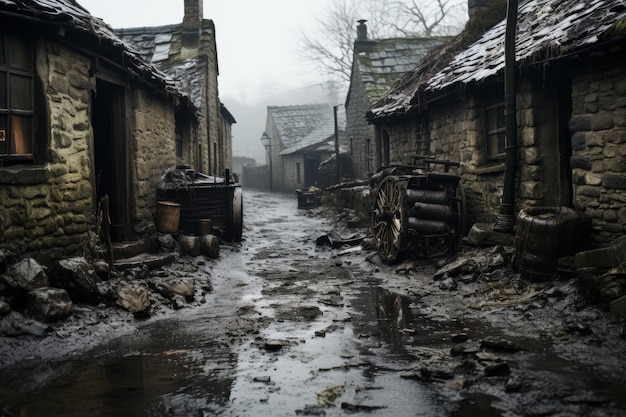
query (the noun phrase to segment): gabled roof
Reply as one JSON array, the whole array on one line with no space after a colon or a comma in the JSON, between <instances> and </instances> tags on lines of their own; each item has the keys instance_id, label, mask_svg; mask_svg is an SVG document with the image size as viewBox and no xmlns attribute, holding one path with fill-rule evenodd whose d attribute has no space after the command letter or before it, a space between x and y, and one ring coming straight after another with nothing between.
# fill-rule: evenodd
<instances>
[{"instance_id":1,"label":"gabled roof","mask_svg":"<svg viewBox=\"0 0 626 417\"><path fill-rule=\"evenodd\" d=\"M554 60L614 40L624 40L625 31L623 27L626 16L626 3L622 0L529 0L522 3L518 10L518 18L516 42L516 54L518 65L526 65L547 60ZM439 94L453 86L462 86L482 81L499 73L504 69L504 36L506 21L502 20L471 45L460 52L441 62L433 62L432 59L404 77L380 100L372 106L368 115L369 120L408 113L419 105L420 94ZM611 31L621 21L621 30ZM439 68L437 72L430 72L433 67ZM439 51L441 56L447 56Z\"/></svg>"},{"instance_id":2,"label":"gabled roof","mask_svg":"<svg viewBox=\"0 0 626 417\"><path fill-rule=\"evenodd\" d=\"M206 70L207 60L202 58L198 54L182 48L182 24L176 24L163 26L115 29L115 33L124 41L138 50L144 60L153 64L175 81L178 88L190 97L196 109L202 109L202 100L207 74ZM212 39L214 31L212 21L204 19L202 27L201 40Z\"/></svg>"},{"instance_id":3,"label":"gabled roof","mask_svg":"<svg viewBox=\"0 0 626 417\"><path fill-rule=\"evenodd\" d=\"M282 151L279 155L288 155L298 152L310 150L313 148L317 148L318 145L325 145L330 139L334 144L334 136L335 132L334 123L334 117L324 120L319 126L306 136L298 140L290 147ZM339 107L337 114L338 135L343 138L344 128L346 121L345 109ZM328 146L322 146L325 150Z\"/></svg>"},{"instance_id":4,"label":"gabled roof","mask_svg":"<svg viewBox=\"0 0 626 417\"><path fill-rule=\"evenodd\" d=\"M352 71L359 71L366 95L371 104L383 96L400 76L414 69L431 49L443 44L451 38L447 37L408 37L406 38L395 38L372 40L356 40L354 46L355 50ZM350 90L346 102L350 102Z\"/></svg>"},{"instance_id":5,"label":"gabled roof","mask_svg":"<svg viewBox=\"0 0 626 417\"><path fill-rule=\"evenodd\" d=\"M157 87L173 94L179 94L173 82L163 73L145 61L137 51L123 42L104 21L91 15L88 11L73 0L0 0L0 15L5 15L12 19L23 17L30 19L35 19L51 25L63 27L66 31L65 36L73 35L75 39L94 51L112 60L117 63L125 66L131 77L137 77L148 81Z\"/></svg>"},{"instance_id":6,"label":"gabled roof","mask_svg":"<svg viewBox=\"0 0 626 417\"><path fill-rule=\"evenodd\" d=\"M267 106L268 117L272 120L280 139L285 147L289 148L297 144L301 140L323 124L333 120L333 114L332 109L329 105L323 104L314 104L310 105L282 106Z\"/></svg>"}]
</instances>

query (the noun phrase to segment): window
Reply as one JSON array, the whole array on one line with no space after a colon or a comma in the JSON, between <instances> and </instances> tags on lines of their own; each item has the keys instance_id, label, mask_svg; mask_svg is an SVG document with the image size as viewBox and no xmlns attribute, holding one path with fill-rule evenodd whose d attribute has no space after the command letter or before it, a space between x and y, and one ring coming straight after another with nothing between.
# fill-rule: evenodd
<instances>
[{"instance_id":1,"label":"window","mask_svg":"<svg viewBox=\"0 0 626 417\"><path fill-rule=\"evenodd\" d=\"M505 118L504 111L505 107L504 102L504 93L502 88L491 90L485 97L485 121L486 141L487 157L491 159L502 158L505 152Z\"/></svg>"},{"instance_id":2,"label":"window","mask_svg":"<svg viewBox=\"0 0 626 417\"><path fill-rule=\"evenodd\" d=\"M32 160L34 151L35 94L34 89L35 84L34 49L32 39L7 32L5 28L0 28L0 162L4 162Z\"/></svg>"},{"instance_id":3,"label":"window","mask_svg":"<svg viewBox=\"0 0 626 417\"><path fill-rule=\"evenodd\" d=\"M301 180L301 176L300 163L296 163L296 168L297 184L300 184Z\"/></svg>"}]
</instances>

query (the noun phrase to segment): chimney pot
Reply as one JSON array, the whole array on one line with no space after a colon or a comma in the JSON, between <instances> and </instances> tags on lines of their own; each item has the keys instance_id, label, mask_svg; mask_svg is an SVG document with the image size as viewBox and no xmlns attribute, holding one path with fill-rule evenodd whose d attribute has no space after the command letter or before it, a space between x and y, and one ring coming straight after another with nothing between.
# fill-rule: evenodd
<instances>
[{"instance_id":1,"label":"chimney pot","mask_svg":"<svg viewBox=\"0 0 626 417\"><path fill-rule=\"evenodd\" d=\"M358 19L357 34L357 40L366 40L368 39L367 28L366 24L367 20L363 19L359 20Z\"/></svg>"}]
</instances>

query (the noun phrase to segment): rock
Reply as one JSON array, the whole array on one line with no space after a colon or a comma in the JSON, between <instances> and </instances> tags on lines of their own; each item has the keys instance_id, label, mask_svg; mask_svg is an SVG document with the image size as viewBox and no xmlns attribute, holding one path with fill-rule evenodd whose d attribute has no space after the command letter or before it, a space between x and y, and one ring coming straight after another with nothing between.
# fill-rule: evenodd
<instances>
[{"instance_id":1,"label":"rock","mask_svg":"<svg viewBox=\"0 0 626 417\"><path fill-rule=\"evenodd\" d=\"M50 330L50 327L45 324L28 318L18 312L13 311L0 319L0 333L9 336L31 335L39 337L45 337Z\"/></svg>"},{"instance_id":2,"label":"rock","mask_svg":"<svg viewBox=\"0 0 626 417\"><path fill-rule=\"evenodd\" d=\"M523 386L523 382L519 376L511 376L507 381L505 385L505 390L507 393L511 393L518 392L522 391Z\"/></svg>"},{"instance_id":3,"label":"rock","mask_svg":"<svg viewBox=\"0 0 626 417\"><path fill-rule=\"evenodd\" d=\"M177 247L177 243L173 236L170 234L159 234L157 239L158 239L159 246L163 252L168 253L174 252L175 251Z\"/></svg>"},{"instance_id":4,"label":"rock","mask_svg":"<svg viewBox=\"0 0 626 417\"><path fill-rule=\"evenodd\" d=\"M498 232L494 230L494 223L475 223L472 227L467 235L464 239L464 241L475 246L486 246L491 245L514 246L514 234L508 233Z\"/></svg>"},{"instance_id":5,"label":"rock","mask_svg":"<svg viewBox=\"0 0 626 417\"><path fill-rule=\"evenodd\" d=\"M200 242L200 253L211 258L211 259L215 259L219 258L219 241L217 237L211 234L206 234L208 235L203 235L199 238Z\"/></svg>"},{"instance_id":6,"label":"rock","mask_svg":"<svg viewBox=\"0 0 626 417\"><path fill-rule=\"evenodd\" d=\"M103 280L109 279L110 277L110 269L109 265L106 261L102 260L98 260L93 263L94 272L95 272L97 277Z\"/></svg>"},{"instance_id":7,"label":"rock","mask_svg":"<svg viewBox=\"0 0 626 417\"><path fill-rule=\"evenodd\" d=\"M0 316L4 316L10 313L11 313L12 309L10 305L7 302L0 300Z\"/></svg>"},{"instance_id":8,"label":"rock","mask_svg":"<svg viewBox=\"0 0 626 417\"><path fill-rule=\"evenodd\" d=\"M73 301L79 303L87 303L97 305L100 301L100 295L97 288L97 284L98 278L94 269L82 256L60 260L53 269L50 274L50 281L52 286L65 289Z\"/></svg>"},{"instance_id":9,"label":"rock","mask_svg":"<svg viewBox=\"0 0 626 417\"><path fill-rule=\"evenodd\" d=\"M490 337L485 339L480 342L480 348L487 348L496 351L517 352L524 349L512 342L507 340L494 337Z\"/></svg>"},{"instance_id":10,"label":"rock","mask_svg":"<svg viewBox=\"0 0 626 417\"><path fill-rule=\"evenodd\" d=\"M510 375L510 369L508 363L500 363L492 365L486 366L484 370L484 376L488 377L507 376Z\"/></svg>"},{"instance_id":11,"label":"rock","mask_svg":"<svg viewBox=\"0 0 626 417\"><path fill-rule=\"evenodd\" d=\"M441 290L448 291L452 291L457 289L458 285L457 281L455 279L451 278L446 278L448 279L445 279L439 283L439 287Z\"/></svg>"},{"instance_id":12,"label":"rock","mask_svg":"<svg viewBox=\"0 0 626 417\"><path fill-rule=\"evenodd\" d=\"M193 256L198 256L201 254L200 241L199 237L196 236L182 235L179 240L180 249L183 254Z\"/></svg>"},{"instance_id":13,"label":"rock","mask_svg":"<svg viewBox=\"0 0 626 417\"><path fill-rule=\"evenodd\" d=\"M66 290L54 288L41 288L28 292L26 300L26 307L25 312L27 316L44 323L50 323L65 319L73 313L73 304Z\"/></svg>"},{"instance_id":14,"label":"rock","mask_svg":"<svg viewBox=\"0 0 626 417\"><path fill-rule=\"evenodd\" d=\"M626 296L626 276L622 270L618 271L614 269L605 274L600 280L600 300L604 305L608 305L613 301L621 297Z\"/></svg>"},{"instance_id":15,"label":"rock","mask_svg":"<svg viewBox=\"0 0 626 417\"><path fill-rule=\"evenodd\" d=\"M49 286L49 282L44 267L31 258L27 258L18 262L7 269L7 276L4 276L9 279L8 284L14 288L18 288L26 292Z\"/></svg>"},{"instance_id":16,"label":"rock","mask_svg":"<svg viewBox=\"0 0 626 417\"><path fill-rule=\"evenodd\" d=\"M148 289L145 285L137 284L121 284L115 288L116 296L116 303L133 314L138 317L149 315L150 307L150 293Z\"/></svg>"},{"instance_id":17,"label":"rock","mask_svg":"<svg viewBox=\"0 0 626 417\"><path fill-rule=\"evenodd\" d=\"M172 297L172 306L175 310L179 310L184 308L187 307L187 303L184 297L180 295L176 294Z\"/></svg>"},{"instance_id":18,"label":"rock","mask_svg":"<svg viewBox=\"0 0 626 417\"><path fill-rule=\"evenodd\" d=\"M469 338L469 336L465 333L457 333L459 334L455 334L451 335L451 338L452 342L457 343L462 343L468 340Z\"/></svg>"},{"instance_id":19,"label":"rock","mask_svg":"<svg viewBox=\"0 0 626 417\"><path fill-rule=\"evenodd\" d=\"M195 283L193 279L189 278L177 278L167 281L165 284L169 290L173 293L181 296L187 299L193 298L195 291L194 285Z\"/></svg>"},{"instance_id":20,"label":"rock","mask_svg":"<svg viewBox=\"0 0 626 417\"><path fill-rule=\"evenodd\" d=\"M619 266L622 262L626 261L626 236L615 239L610 246L588 251L577 253L575 256L575 264L577 269L580 269L590 267L613 268Z\"/></svg>"}]
</instances>

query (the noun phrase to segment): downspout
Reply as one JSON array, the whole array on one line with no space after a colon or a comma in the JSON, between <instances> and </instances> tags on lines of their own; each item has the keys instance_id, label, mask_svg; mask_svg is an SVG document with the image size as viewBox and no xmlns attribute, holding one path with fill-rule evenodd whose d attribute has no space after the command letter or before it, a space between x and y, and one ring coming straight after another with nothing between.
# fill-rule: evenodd
<instances>
[{"instance_id":1,"label":"downspout","mask_svg":"<svg viewBox=\"0 0 626 417\"><path fill-rule=\"evenodd\" d=\"M515 180L517 172L518 147L516 110L516 91L517 87L516 66L516 50L515 46L517 19L518 0L508 0L507 15L505 35L505 126L506 132L505 142L506 150L504 187L500 210L494 227L494 231L509 233L513 233L515 225Z\"/></svg>"},{"instance_id":2,"label":"downspout","mask_svg":"<svg viewBox=\"0 0 626 417\"><path fill-rule=\"evenodd\" d=\"M339 148L338 125L338 118L337 114L338 110L338 106L337 105L333 107L334 121L334 140L336 160L336 173L337 177L336 181L337 185L340 181L341 176L340 175L341 171L340 169L339 152Z\"/></svg>"}]
</instances>

